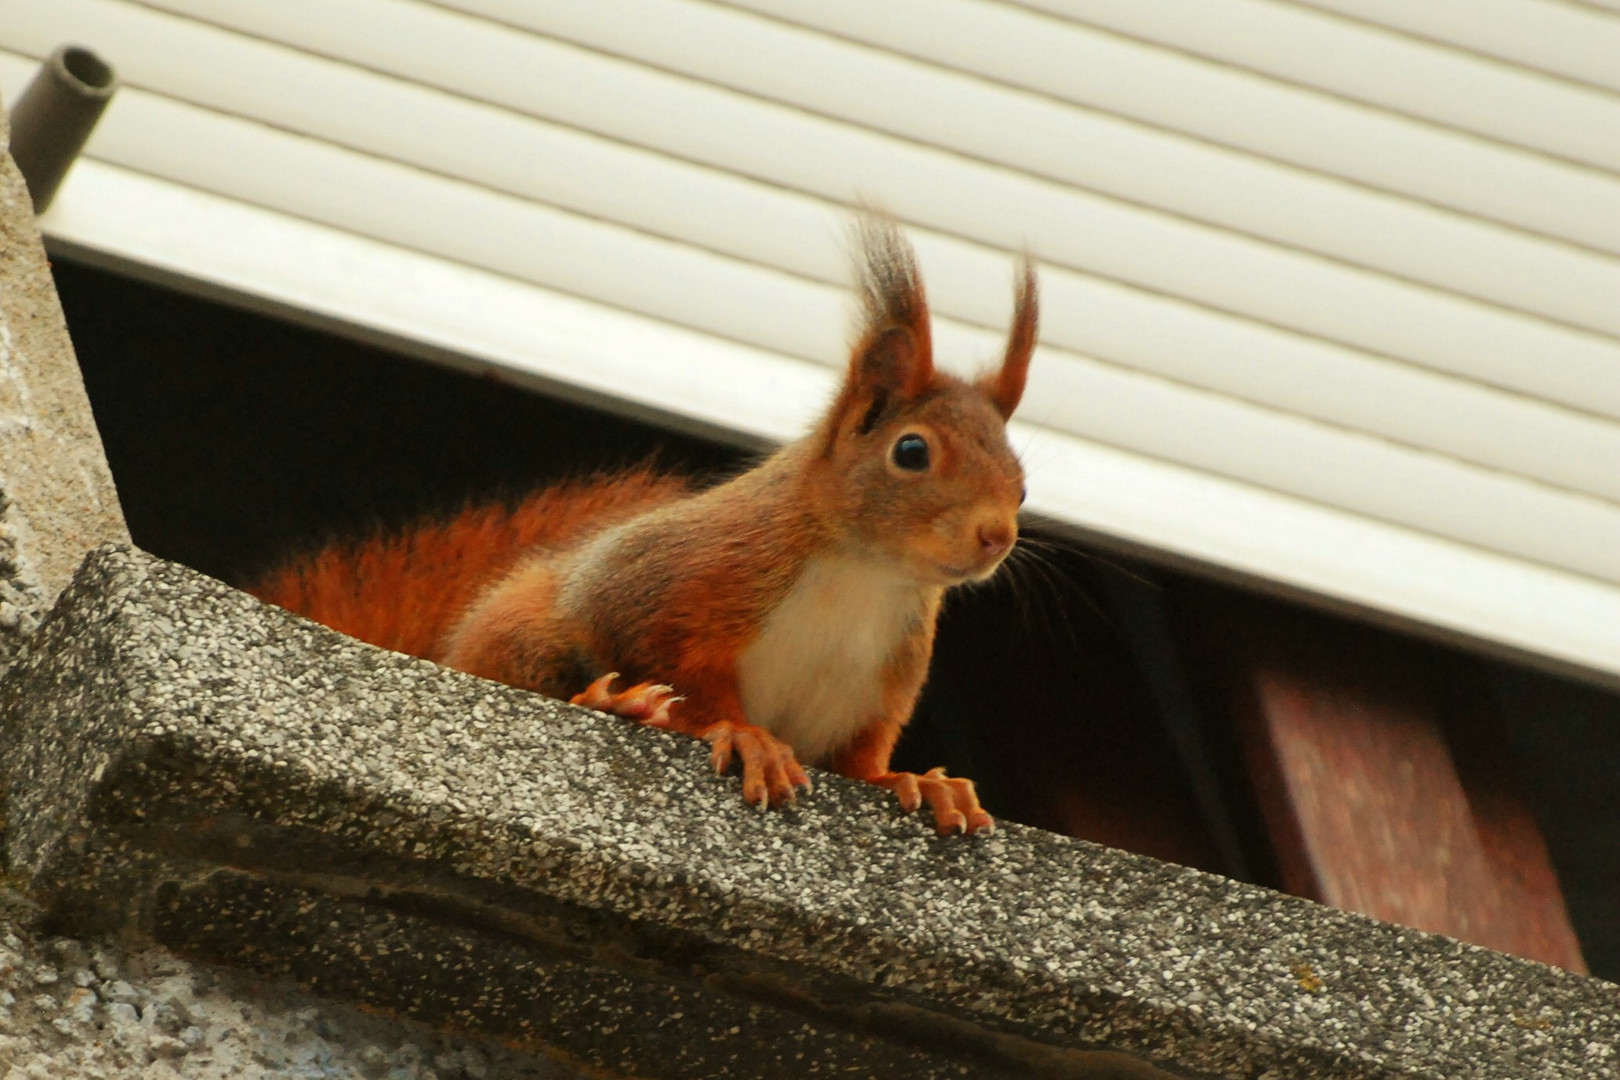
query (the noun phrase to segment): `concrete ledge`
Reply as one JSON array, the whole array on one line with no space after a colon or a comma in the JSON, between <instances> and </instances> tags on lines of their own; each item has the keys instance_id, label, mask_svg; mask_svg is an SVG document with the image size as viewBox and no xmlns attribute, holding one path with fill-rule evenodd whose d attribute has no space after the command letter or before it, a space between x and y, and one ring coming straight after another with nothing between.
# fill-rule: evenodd
<instances>
[{"instance_id":1,"label":"concrete ledge","mask_svg":"<svg viewBox=\"0 0 1620 1080\"><path fill-rule=\"evenodd\" d=\"M827 776L789 813L759 814L740 803L734 779L708 775L702 746L362 645L282 613L188 570L116 547L93 553L1 688L12 869L70 931L139 930L177 951L295 977L320 990L544 1048L610 1072L657 1076L954 1075L1152 1076L1157 1068L1205 1076L1594 1078L1617 1075L1620 987L1154 861L1011 825L989 838L941 840L870 787Z\"/></svg>"}]
</instances>

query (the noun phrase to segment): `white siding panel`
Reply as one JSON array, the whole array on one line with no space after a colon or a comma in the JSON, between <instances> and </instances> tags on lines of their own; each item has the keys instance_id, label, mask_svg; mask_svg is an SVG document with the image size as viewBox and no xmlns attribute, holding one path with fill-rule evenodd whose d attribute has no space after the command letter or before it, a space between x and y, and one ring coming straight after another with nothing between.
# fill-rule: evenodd
<instances>
[{"instance_id":1,"label":"white siding panel","mask_svg":"<svg viewBox=\"0 0 1620 1080\"><path fill-rule=\"evenodd\" d=\"M993 0L740 0L582 5L543 0L148 0L0 0L0 86L13 95L37 58L63 39L100 47L126 82L44 226L57 248L459 364L496 369L579 398L750 441L790 438L825 397L845 348L849 207L870 197L906 223L929 279L942 361L960 369L997 352L1010 307L1011 250L1027 244L1042 261L1043 340L1019 426L1035 509L1114 540L1620 677L1620 480L1620 183L1592 144L1618 97L1575 74L1585 54L1549 39L1513 51L1477 33L1442 39L1443 4L1408 26L1374 0L1322 0L1344 12L1256 0L1212 0L1197 27L1180 26L1178 1L1073 0L1064 18ZM1346 52L1305 80L1278 51L1320 52L1337 42ZM1390 64L1393 85L1365 94L1344 57ZM1528 0L1485 0L1530 20Z\"/></svg>"},{"instance_id":2,"label":"white siding panel","mask_svg":"<svg viewBox=\"0 0 1620 1080\"><path fill-rule=\"evenodd\" d=\"M614 223L595 220L483 188L126 88L91 144L95 156L141 172L445 258L496 271L781 352L828 362L842 349L845 292L663 240Z\"/></svg>"},{"instance_id":3,"label":"white siding panel","mask_svg":"<svg viewBox=\"0 0 1620 1080\"><path fill-rule=\"evenodd\" d=\"M1021 0L1041 10L1126 33L1341 96L1607 170L1620 172L1620 99L1610 93L1549 78L1545 75L1273 0Z\"/></svg>"},{"instance_id":4,"label":"white siding panel","mask_svg":"<svg viewBox=\"0 0 1620 1080\"><path fill-rule=\"evenodd\" d=\"M558 2L522 5L522 24L652 65L1074 186L1320 254L1604 332L1620 333L1620 270L1613 261L1479 222L1270 163L1030 93L987 84L958 72L704 5L672 5L656 0L619 0L611 6ZM509 17L520 13L516 5L464 0L467 7L496 8Z\"/></svg>"},{"instance_id":5,"label":"white siding panel","mask_svg":"<svg viewBox=\"0 0 1620 1080\"><path fill-rule=\"evenodd\" d=\"M1558 0L1402 0L1296 0L1307 5L1390 27L1439 43L1456 46L1540 70L1545 73L1620 91L1620 20L1602 12Z\"/></svg>"},{"instance_id":6,"label":"white siding panel","mask_svg":"<svg viewBox=\"0 0 1620 1080\"><path fill-rule=\"evenodd\" d=\"M768 446L807 426L834 389L833 370L534 286L517 279L362 238L345 228L329 227L88 159L77 165L45 220L54 246L73 255L214 295L261 310L519 382L531 382L599 406L609 406L716 435ZM10 71L0 69L7 90L14 86Z\"/></svg>"},{"instance_id":7,"label":"white siding panel","mask_svg":"<svg viewBox=\"0 0 1620 1080\"><path fill-rule=\"evenodd\" d=\"M1135 539L1147 550L1163 549L1161 538L1193 525L1170 550L1327 597L1356 597L1353 603L1456 633L1461 640L1479 636L1534 657L1580 658L1575 664L1616 683L1620 590L1536 566L1379 525L1332 508L1284 502L1272 494L1241 485L1224 485L1130 455L1046 434L1029 440L1026 457L1047 464L1043 496L1060 520L1090 521L1105 535Z\"/></svg>"},{"instance_id":8,"label":"white siding panel","mask_svg":"<svg viewBox=\"0 0 1620 1080\"><path fill-rule=\"evenodd\" d=\"M991 0L820 0L733 0L748 8L1052 97L1320 173L1620 255L1620 186L1607 174L1435 126L1177 51ZM919 34L919 25L950 24L953 33Z\"/></svg>"},{"instance_id":9,"label":"white siding panel","mask_svg":"<svg viewBox=\"0 0 1620 1080\"><path fill-rule=\"evenodd\" d=\"M1416 287L1369 272L961 157L539 37L492 32L486 23L470 27L479 36L458 44L448 21L421 25L422 37L445 46L409 72L420 79L424 65L456 90L703 164L845 203L860 192L874 193L900 217L994 245L1023 241L1048 261L1247 317L1610 416L1620 417L1620 341L1467 299ZM379 20L301 19L290 2L271 9L284 20L283 41L344 33L337 45L369 60L367 27ZM48 9L31 9L33 26L44 25L61 11L117 8L110 0L64 0ZM264 18L262 5L221 0L208 7L221 16ZM1594 313L1620 319L1620 309L1602 302L1605 284L1594 274L1588 287ZM408 14L412 6L371 2L354 10ZM479 55L495 59L474 67L458 58Z\"/></svg>"}]
</instances>

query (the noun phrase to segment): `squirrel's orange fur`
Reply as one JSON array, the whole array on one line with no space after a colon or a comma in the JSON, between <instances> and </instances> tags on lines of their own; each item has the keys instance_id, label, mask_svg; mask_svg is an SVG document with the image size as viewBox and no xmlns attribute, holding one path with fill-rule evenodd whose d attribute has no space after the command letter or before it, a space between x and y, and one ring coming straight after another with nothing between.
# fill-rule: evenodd
<instances>
[{"instance_id":1,"label":"squirrel's orange fur","mask_svg":"<svg viewBox=\"0 0 1620 1080\"><path fill-rule=\"evenodd\" d=\"M1000 367L971 383L934 369L926 303L910 249L891 224L869 220L863 227L864 320L842 388L813 432L742 475L704 491L646 469L547 489L512 508L484 507L389 538L335 546L278 573L254 592L366 641L706 739L722 772L735 752L742 760L745 799L778 804L808 784L800 760L894 789L908 810L928 801L941 831L973 831L991 825L967 779L891 772L889 758L925 679L940 602L947 587L991 575L1016 540L1023 476L1003 430L1022 393L1037 323L1033 270L1024 268L1008 348ZM621 673L632 688L612 689Z\"/></svg>"},{"instance_id":2,"label":"squirrel's orange fur","mask_svg":"<svg viewBox=\"0 0 1620 1080\"><path fill-rule=\"evenodd\" d=\"M567 482L534 493L514 505L492 504L472 506L448 520L423 522L410 529L332 545L275 571L250 589L259 598L316 620L360 640L414 656L436 658L446 634L480 588L532 550L564 548L588 532L623 519L651 505L681 497L691 491L690 481L643 468L607 476Z\"/></svg>"}]
</instances>

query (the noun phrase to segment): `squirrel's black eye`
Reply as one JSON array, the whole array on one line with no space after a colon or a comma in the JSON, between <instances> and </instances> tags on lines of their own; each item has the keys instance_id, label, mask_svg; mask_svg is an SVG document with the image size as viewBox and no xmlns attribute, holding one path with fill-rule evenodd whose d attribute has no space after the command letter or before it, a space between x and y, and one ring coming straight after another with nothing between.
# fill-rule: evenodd
<instances>
[{"instance_id":1,"label":"squirrel's black eye","mask_svg":"<svg viewBox=\"0 0 1620 1080\"><path fill-rule=\"evenodd\" d=\"M1022 486L1021 491L1019 505L1022 506L1027 499L1027 486Z\"/></svg>"},{"instance_id":2,"label":"squirrel's black eye","mask_svg":"<svg viewBox=\"0 0 1620 1080\"><path fill-rule=\"evenodd\" d=\"M910 433L901 436L894 445L891 456L895 465L904 470L920 472L928 468L930 458L928 443L921 435Z\"/></svg>"}]
</instances>

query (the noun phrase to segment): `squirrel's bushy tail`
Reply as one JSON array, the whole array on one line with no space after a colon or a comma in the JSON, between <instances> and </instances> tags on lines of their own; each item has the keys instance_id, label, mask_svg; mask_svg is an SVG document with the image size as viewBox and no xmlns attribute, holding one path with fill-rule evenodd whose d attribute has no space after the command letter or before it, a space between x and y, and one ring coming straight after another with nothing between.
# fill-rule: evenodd
<instances>
[{"instance_id":1,"label":"squirrel's bushy tail","mask_svg":"<svg viewBox=\"0 0 1620 1080\"><path fill-rule=\"evenodd\" d=\"M564 547L593 532L689 492L688 480L645 467L624 473L567 482L538 491L514 505L495 503L471 506L448 520L423 523L402 531L380 533L366 540L336 543L283 566L247 589L255 596L369 643L415 656L434 658L443 638L479 590L531 551Z\"/></svg>"}]
</instances>

